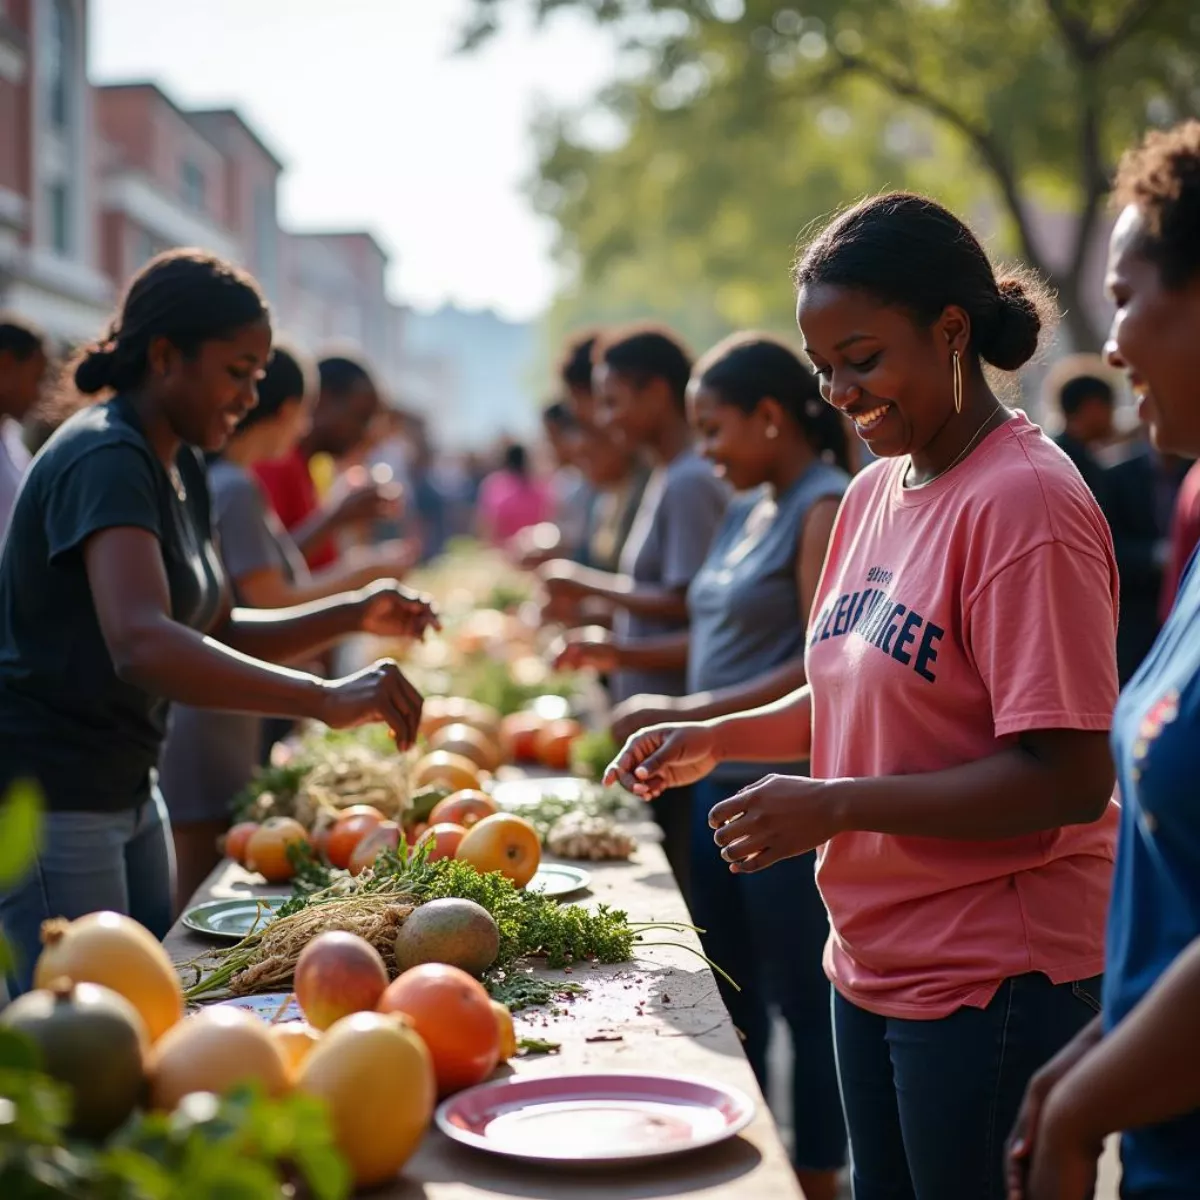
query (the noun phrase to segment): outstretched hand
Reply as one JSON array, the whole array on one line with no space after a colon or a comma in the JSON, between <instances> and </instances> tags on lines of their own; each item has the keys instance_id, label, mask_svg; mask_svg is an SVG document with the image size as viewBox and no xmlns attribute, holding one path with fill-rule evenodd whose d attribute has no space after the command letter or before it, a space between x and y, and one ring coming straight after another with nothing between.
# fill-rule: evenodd
<instances>
[{"instance_id":1,"label":"outstretched hand","mask_svg":"<svg viewBox=\"0 0 1200 1200\"><path fill-rule=\"evenodd\" d=\"M633 794L651 801L667 790L693 783L709 774L719 762L715 734L708 725L694 723L657 725L644 730L629 740L605 772L604 783L609 786L620 785Z\"/></svg>"},{"instance_id":2,"label":"outstretched hand","mask_svg":"<svg viewBox=\"0 0 1200 1200\"><path fill-rule=\"evenodd\" d=\"M420 640L428 629L441 630L439 615L430 599L403 586L392 580L380 580L362 589L360 595L360 631L378 636L408 638Z\"/></svg>"}]
</instances>

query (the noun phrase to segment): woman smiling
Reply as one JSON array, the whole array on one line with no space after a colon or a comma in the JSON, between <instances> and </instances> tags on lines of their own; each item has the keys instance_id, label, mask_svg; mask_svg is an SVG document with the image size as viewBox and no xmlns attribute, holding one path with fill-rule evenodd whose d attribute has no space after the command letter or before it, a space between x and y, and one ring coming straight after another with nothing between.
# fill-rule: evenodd
<instances>
[{"instance_id":1,"label":"woman smiling","mask_svg":"<svg viewBox=\"0 0 1200 1200\"><path fill-rule=\"evenodd\" d=\"M903 194L873 198L837 218L809 247L797 269L799 324L827 401L850 418L877 461L853 480L839 513L808 627L805 687L773 705L696 724L655 727L630 740L609 773L644 795L693 782L723 760L810 760L811 776L770 775L712 808L710 823L732 871L753 873L819 846L817 880L832 923L824 964L835 987L834 1022L839 1076L850 1141L856 1200L984 1200L1004 1194L1003 1142L1027 1080L1096 1013L1115 823L1106 735L1115 698L1116 567L1104 520L1079 473L1043 433L996 398L982 367L1016 371L1035 353L1047 306L1032 283L996 274L972 232L947 210L923 197Z\"/></svg>"}]
</instances>

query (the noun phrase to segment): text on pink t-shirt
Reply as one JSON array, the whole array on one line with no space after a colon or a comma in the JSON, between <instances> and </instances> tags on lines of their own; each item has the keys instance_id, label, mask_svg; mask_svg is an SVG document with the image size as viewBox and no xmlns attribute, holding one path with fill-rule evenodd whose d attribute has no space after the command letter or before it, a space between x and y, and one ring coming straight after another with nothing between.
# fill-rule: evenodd
<instances>
[{"instance_id":1,"label":"text on pink t-shirt","mask_svg":"<svg viewBox=\"0 0 1200 1200\"><path fill-rule=\"evenodd\" d=\"M1041 729L1108 730L1118 691L1115 652L1118 585L1111 536L1093 497L1066 456L1020 413L987 437L967 459L922 489L902 488L907 459L877 461L854 479L839 513L808 631L807 670L813 698L812 775L817 778L880 777L938 771L996 755L1024 731ZM1091 977L1103 971L1105 918L1114 850L1115 806L1099 822L1003 840L973 842L855 832L838 835L818 853L817 879L832 920L825 967L838 991L863 1008L890 1016L937 1019L964 1005L985 1007L1004 978L1040 971L1057 983Z\"/></svg>"}]
</instances>

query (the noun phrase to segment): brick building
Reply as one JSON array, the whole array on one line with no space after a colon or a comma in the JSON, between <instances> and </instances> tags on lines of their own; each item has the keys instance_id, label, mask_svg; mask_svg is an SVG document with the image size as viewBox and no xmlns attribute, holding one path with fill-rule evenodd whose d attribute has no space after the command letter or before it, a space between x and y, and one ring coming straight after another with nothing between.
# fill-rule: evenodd
<instances>
[{"instance_id":1,"label":"brick building","mask_svg":"<svg viewBox=\"0 0 1200 1200\"><path fill-rule=\"evenodd\" d=\"M113 285L100 268L98 185L98 148L94 133L93 99L86 72L87 34L87 0L0 0L0 305L20 311L43 326L57 341L72 342L95 336L112 306Z\"/></svg>"},{"instance_id":2,"label":"brick building","mask_svg":"<svg viewBox=\"0 0 1200 1200\"><path fill-rule=\"evenodd\" d=\"M226 258L239 258L237 241L227 223L228 167L225 156L156 85L145 83L94 88L96 128L102 156L101 215L103 267L113 282L129 279L151 256L174 246L198 246Z\"/></svg>"}]
</instances>

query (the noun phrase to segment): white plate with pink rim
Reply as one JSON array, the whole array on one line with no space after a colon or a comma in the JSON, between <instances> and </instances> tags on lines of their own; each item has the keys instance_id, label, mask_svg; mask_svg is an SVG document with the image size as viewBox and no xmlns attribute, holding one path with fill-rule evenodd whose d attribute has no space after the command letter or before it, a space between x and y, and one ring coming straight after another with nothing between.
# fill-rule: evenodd
<instances>
[{"instance_id":1,"label":"white plate with pink rim","mask_svg":"<svg viewBox=\"0 0 1200 1200\"><path fill-rule=\"evenodd\" d=\"M755 1117L755 1104L745 1093L710 1081L645 1074L598 1073L557 1076L521 1077L483 1084L447 1099L436 1112L438 1129L460 1145L511 1159L570 1168L618 1167L679 1155L711 1146L739 1135Z\"/></svg>"}]
</instances>

